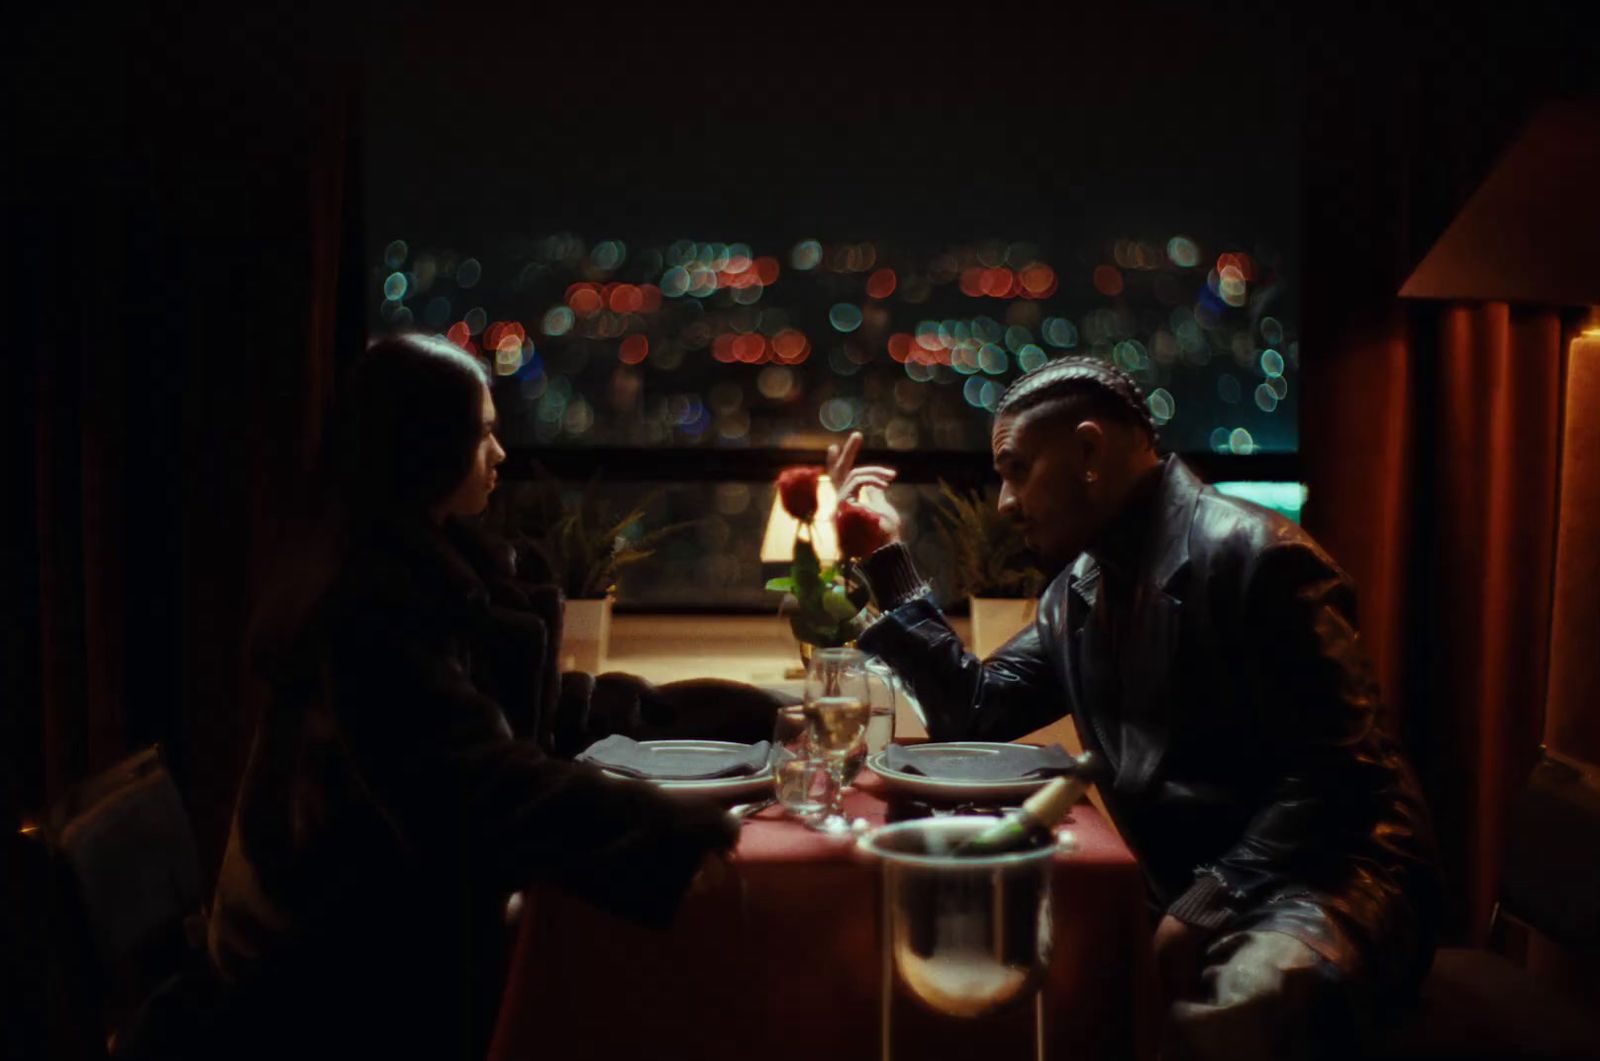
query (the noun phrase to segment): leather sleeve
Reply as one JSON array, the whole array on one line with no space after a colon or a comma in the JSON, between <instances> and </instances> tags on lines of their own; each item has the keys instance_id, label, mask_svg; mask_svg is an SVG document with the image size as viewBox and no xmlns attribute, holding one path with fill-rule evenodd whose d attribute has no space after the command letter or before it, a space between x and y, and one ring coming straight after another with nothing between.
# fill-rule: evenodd
<instances>
[{"instance_id":1,"label":"leather sleeve","mask_svg":"<svg viewBox=\"0 0 1600 1061\"><path fill-rule=\"evenodd\" d=\"M885 613L857 639L861 648L884 659L909 686L922 707L931 740L976 739L1006 741L1021 737L1067 714L1067 700L1057 678L1057 671L1046 654L1036 625L1028 627L984 661L967 651L932 600L923 595Z\"/></svg>"},{"instance_id":2,"label":"leather sleeve","mask_svg":"<svg viewBox=\"0 0 1600 1061\"><path fill-rule=\"evenodd\" d=\"M477 690L452 654L421 636L373 631L339 651L341 717L356 761L375 799L419 859L463 859L472 875L510 891L536 878L553 882L613 912L655 925L668 921L706 852L729 848L737 840L737 828L720 807L707 802L668 799L647 784L612 780L590 766L554 759L531 741L513 739L498 705Z\"/></svg>"},{"instance_id":3,"label":"leather sleeve","mask_svg":"<svg viewBox=\"0 0 1600 1061\"><path fill-rule=\"evenodd\" d=\"M1240 839L1215 862L1198 868L1196 882L1168 911L1192 924L1214 924L1222 907L1240 909L1314 883L1338 886L1334 877L1350 865L1350 855L1382 841L1386 815L1408 796L1403 769L1378 727L1376 691L1354 622L1354 596L1347 579L1320 551L1302 542L1269 546L1247 574L1242 600L1241 656L1256 720L1275 759L1265 796Z\"/></svg>"}]
</instances>

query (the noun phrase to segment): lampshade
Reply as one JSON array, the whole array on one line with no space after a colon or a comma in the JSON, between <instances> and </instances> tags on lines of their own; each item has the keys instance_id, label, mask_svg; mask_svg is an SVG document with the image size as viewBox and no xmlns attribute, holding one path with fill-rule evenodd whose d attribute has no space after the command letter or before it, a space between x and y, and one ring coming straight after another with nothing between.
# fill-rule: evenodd
<instances>
[{"instance_id":1,"label":"lampshade","mask_svg":"<svg viewBox=\"0 0 1600 1061\"><path fill-rule=\"evenodd\" d=\"M793 546L799 523L783 508L780 494L775 490L759 558L764 563L787 563L793 559ZM839 556L834 524L834 512L837 501L833 485L827 476L820 476L817 485L818 510L812 526L812 543L822 563L832 563Z\"/></svg>"},{"instance_id":2,"label":"lampshade","mask_svg":"<svg viewBox=\"0 0 1600 1061\"><path fill-rule=\"evenodd\" d=\"M1401 287L1400 296L1413 298L1518 302L1552 306L1579 306L1600 303L1600 104L1564 102L1550 104L1540 110Z\"/></svg>"}]
</instances>

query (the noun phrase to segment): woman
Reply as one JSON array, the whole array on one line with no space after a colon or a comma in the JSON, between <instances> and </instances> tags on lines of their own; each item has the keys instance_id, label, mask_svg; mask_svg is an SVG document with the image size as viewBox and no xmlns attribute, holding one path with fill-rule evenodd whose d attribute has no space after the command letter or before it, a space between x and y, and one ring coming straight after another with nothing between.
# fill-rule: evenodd
<instances>
[{"instance_id":1,"label":"woman","mask_svg":"<svg viewBox=\"0 0 1600 1061\"><path fill-rule=\"evenodd\" d=\"M715 805L667 799L647 785L612 781L590 767L552 758L534 737L548 729L555 639L502 553L476 538L460 520L483 511L503 460L486 371L474 358L441 338L409 335L376 341L359 364L341 420L337 535L301 605L279 606L258 638L255 659L272 692L246 768L209 925L209 951L237 1001L227 1048L271 1055L482 1057L504 957L506 896L535 878L555 883L620 914L649 923L665 923L707 855L729 849L738 826Z\"/></svg>"}]
</instances>

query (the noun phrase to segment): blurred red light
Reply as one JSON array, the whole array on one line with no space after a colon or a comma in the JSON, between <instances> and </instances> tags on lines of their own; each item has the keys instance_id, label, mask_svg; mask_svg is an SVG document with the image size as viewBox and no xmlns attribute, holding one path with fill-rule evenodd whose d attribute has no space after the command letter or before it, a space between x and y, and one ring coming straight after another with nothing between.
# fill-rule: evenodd
<instances>
[{"instance_id":1,"label":"blurred red light","mask_svg":"<svg viewBox=\"0 0 1600 1061\"><path fill-rule=\"evenodd\" d=\"M711 345L714 359L721 363L733 363L739 360L734 350L736 336L731 333L724 333L717 336Z\"/></svg>"},{"instance_id":2,"label":"blurred red light","mask_svg":"<svg viewBox=\"0 0 1600 1061\"><path fill-rule=\"evenodd\" d=\"M801 363L809 353L809 341L803 333L795 329L782 329L772 340L773 353L777 360L786 364Z\"/></svg>"},{"instance_id":3,"label":"blurred red light","mask_svg":"<svg viewBox=\"0 0 1600 1061\"><path fill-rule=\"evenodd\" d=\"M1010 269L1001 267L983 270L980 282L982 293L991 297L1002 298L1014 297L1016 277Z\"/></svg>"},{"instance_id":4,"label":"blurred red light","mask_svg":"<svg viewBox=\"0 0 1600 1061\"><path fill-rule=\"evenodd\" d=\"M655 313L660 309L662 298L662 292L658 286L651 284L646 284L639 287L641 303L639 312L648 313Z\"/></svg>"},{"instance_id":5,"label":"blurred red light","mask_svg":"<svg viewBox=\"0 0 1600 1061\"><path fill-rule=\"evenodd\" d=\"M446 334L448 340L464 348L470 345L470 329L464 321L459 321L449 327Z\"/></svg>"},{"instance_id":6,"label":"blurred red light","mask_svg":"<svg viewBox=\"0 0 1600 1061\"><path fill-rule=\"evenodd\" d=\"M867 282L866 289L868 296L877 299L886 299L893 293L897 285L897 278L893 269L885 267L879 269L872 273Z\"/></svg>"},{"instance_id":7,"label":"blurred red light","mask_svg":"<svg viewBox=\"0 0 1600 1061\"><path fill-rule=\"evenodd\" d=\"M969 297L979 297L984 294L982 284L985 270L979 267L970 267L960 271L959 282L960 290Z\"/></svg>"},{"instance_id":8,"label":"blurred red light","mask_svg":"<svg viewBox=\"0 0 1600 1061\"><path fill-rule=\"evenodd\" d=\"M900 363L906 362L911 355L915 344L911 335L904 333L896 333L891 335L887 341L887 350L892 359Z\"/></svg>"},{"instance_id":9,"label":"blurred red light","mask_svg":"<svg viewBox=\"0 0 1600 1061\"><path fill-rule=\"evenodd\" d=\"M1050 266L1042 263L1034 263L1023 269L1019 277L1024 296L1031 298L1042 298L1053 292L1056 286L1056 276Z\"/></svg>"},{"instance_id":10,"label":"blurred red light","mask_svg":"<svg viewBox=\"0 0 1600 1061\"><path fill-rule=\"evenodd\" d=\"M603 308L603 299L600 291L592 284L576 284L568 289L566 300L569 307L578 315L584 317L592 316Z\"/></svg>"},{"instance_id":11,"label":"blurred red light","mask_svg":"<svg viewBox=\"0 0 1600 1061\"><path fill-rule=\"evenodd\" d=\"M643 304L643 298L638 288L630 284L616 284L609 293L608 303L612 311L620 313L631 313L638 312Z\"/></svg>"},{"instance_id":12,"label":"blurred red light","mask_svg":"<svg viewBox=\"0 0 1600 1061\"><path fill-rule=\"evenodd\" d=\"M766 338L757 333L750 333L736 337L733 343L733 351L738 361L751 364L758 363L767 355Z\"/></svg>"},{"instance_id":13,"label":"blurred red light","mask_svg":"<svg viewBox=\"0 0 1600 1061\"><path fill-rule=\"evenodd\" d=\"M1108 297L1115 297L1123 292L1124 284L1121 272L1112 265L1101 265L1096 267L1093 273L1093 283L1097 291Z\"/></svg>"},{"instance_id":14,"label":"blurred red light","mask_svg":"<svg viewBox=\"0 0 1600 1061\"><path fill-rule=\"evenodd\" d=\"M617 358L625 364L636 365L642 363L648 354L648 339L643 335L635 334L626 337L620 345Z\"/></svg>"},{"instance_id":15,"label":"blurred red light","mask_svg":"<svg viewBox=\"0 0 1600 1061\"><path fill-rule=\"evenodd\" d=\"M780 265L775 257L765 256L756 259L753 270L763 286L772 286L780 276Z\"/></svg>"}]
</instances>

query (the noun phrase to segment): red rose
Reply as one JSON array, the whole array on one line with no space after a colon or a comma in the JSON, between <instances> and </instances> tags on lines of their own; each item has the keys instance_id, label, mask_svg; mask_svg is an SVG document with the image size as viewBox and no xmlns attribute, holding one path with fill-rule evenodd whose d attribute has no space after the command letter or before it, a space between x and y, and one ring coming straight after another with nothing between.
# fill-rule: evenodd
<instances>
[{"instance_id":1,"label":"red rose","mask_svg":"<svg viewBox=\"0 0 1600 1061\"><path fill-rule=\"evenodd\" d=\"M799 522L811 522L818 509L817 488L822 468L814 466L795 466L784 470L778 475L777 486L784 508Z\"/></svg>"},{"instance_id":2,"label":"red rose","mask_svg":"<svg viewBox=\"0 0 1600 1061\"><path fill-rule=\"evenodd\" d=\"M865 506L853 501L841 501L837 508L835 519L837 539L841 553L850 558L861 558L869 555L889 542L889 536L884 529L879 515Z\"/></svg>"}]
</instances>

